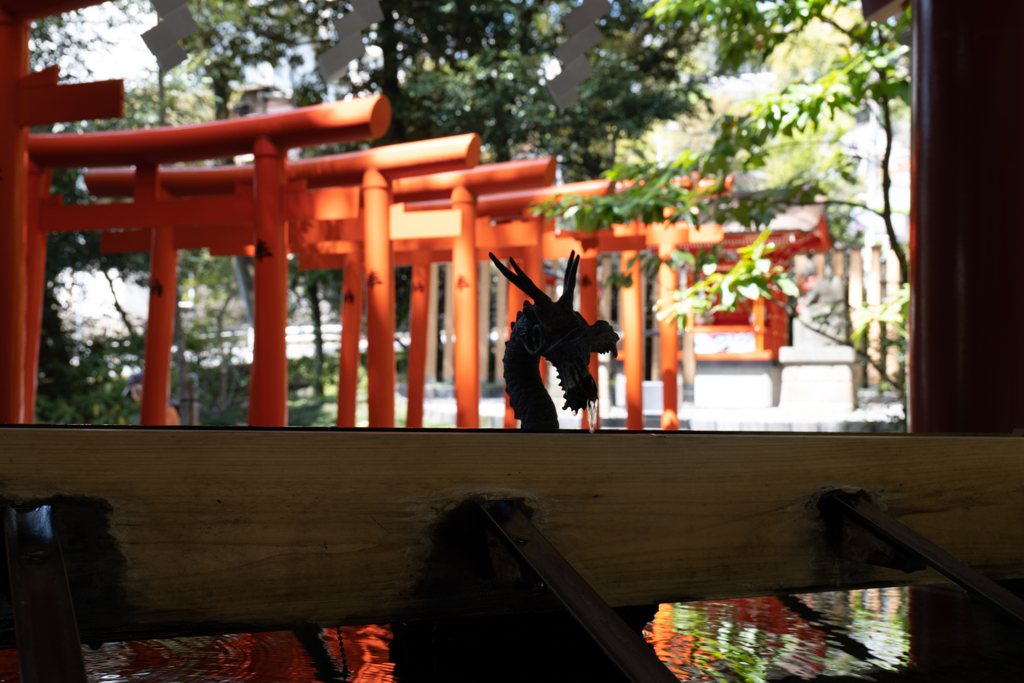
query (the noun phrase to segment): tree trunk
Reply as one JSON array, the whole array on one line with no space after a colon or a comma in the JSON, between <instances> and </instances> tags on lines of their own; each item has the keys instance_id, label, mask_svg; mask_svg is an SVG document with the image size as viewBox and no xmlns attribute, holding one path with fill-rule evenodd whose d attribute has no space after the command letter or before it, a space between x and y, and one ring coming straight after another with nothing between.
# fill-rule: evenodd
<instances>
[{"instance_id":1,"label":"tree trunk","mask_svg":"<svg viewBox=\"0 0 1024 683\"><path fill-rule=\"evenodd\" d=\"M181 301L180 291L176 288L176 297L174 318L175 322L174 336L176 348L176 366L178 375L179 413L182 426L191 424L190 418L192 413L191 409L187 363L185 356L185 337L182 326L181 308L177 305Z\"/></svg>"},{"instance_id":2,"label":"tree trunk","mask_svg":"<svg viewBox=\"0 0 1024 683\"><path fill-rule=\"evenodd\" d=\"M315 353L314 354L313 382L314 396L323 398L323 384L322 373L324 360L323 341L321 322L321 315L319 307L320 297L317 281L310 281L307 287L307 294L311 308L314 336Z\"/></svg>"}]
</instances>

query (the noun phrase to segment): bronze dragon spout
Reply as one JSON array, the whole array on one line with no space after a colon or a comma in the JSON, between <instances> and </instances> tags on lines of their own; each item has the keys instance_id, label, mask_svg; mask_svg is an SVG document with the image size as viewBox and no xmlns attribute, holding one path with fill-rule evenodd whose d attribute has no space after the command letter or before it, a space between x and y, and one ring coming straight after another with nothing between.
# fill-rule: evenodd
<instances>
[{"instance_id":1,"label":"bronze dragon spout","mask_svg":"<svg viewBox=\"0 0 1024 683\"><path fill-rule=\"evenodd\" d=\"M559 428L557 412L541 378L539 367L540 357L546 357L556 369L565 399L564 408L575 412L597 403L598 389L589 369L590 353L615 353L618 337L608 322L599 320L591 326L572 306L580 258L572 252L564 277L563 295L553 302L520 268L512 258L508 259L514 274L491 253L491 259L506 278L534 301L525 303L512 325L504 356L504 379L512 408L523 429L555 430Z\"/></svg>"}]
</instances>

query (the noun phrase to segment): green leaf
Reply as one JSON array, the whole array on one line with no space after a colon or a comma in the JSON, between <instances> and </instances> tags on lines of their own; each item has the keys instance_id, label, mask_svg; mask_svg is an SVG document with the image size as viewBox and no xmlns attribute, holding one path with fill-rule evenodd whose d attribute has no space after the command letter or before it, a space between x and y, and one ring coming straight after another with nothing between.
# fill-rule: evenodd
<instances>
[{"instance_id":1,"label":"green leaf","mask_svg":"<svg viewBox=\"0 0 1024 683\"><path fill-rule=\"evenodd\" d=\"M704 264L701 270L705 276L709 276L716 272L717 268L717 263L713 262L709 262Z\"/></svg>"},{"instance_id":2,"label":"green leaf","mask_svg":"<svg viewBox=\"0 0 1024 683\"><path fill-rule=\"evenodd\" d=\"M785 295L792 297L799 297L800 293L799 289L795 283L788 277L784 275L779 275L775 281L777 285Z\"/></svg>"},{"instance_id":3,"label":"green leaf","mask_svg":"<svg viewBox=\"0 0 1024 683\"><path fill-rule=\"evenodd\" d=\"M748 284L740 285L736 287L737 292L748 300L757 300L760 296L761 292L756 283L750 283Z\"/></svg>"}]
</instances>

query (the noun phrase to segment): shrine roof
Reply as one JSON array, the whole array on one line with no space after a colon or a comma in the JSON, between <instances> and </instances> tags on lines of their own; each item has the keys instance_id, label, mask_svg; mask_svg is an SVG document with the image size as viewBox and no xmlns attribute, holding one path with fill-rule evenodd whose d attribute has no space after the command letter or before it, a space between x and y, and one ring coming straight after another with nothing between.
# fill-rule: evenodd
<instances>
[{"instance_id":1,"label":"shrine roof","mask_svg":"<svg viewBox=\"0 0 1024 683\"><path fill-rule=\"evenodd\" d=\"M825 210L825 204L810 204L812 205L793 206L788 208L783 212L776 214L767 227L774 231L788 231L811 232L815 230L824 218ZM761 230L751 230L749 226L745 226L735 221L723 223L723 231L727 234L735 234L750 233L756 236Z\"/></svg>"},{"instance_id":2,"label":"shrine roof","mask_svg":"<svg viewBox=\"0 0 1024 683\"><path fill-rule=\"evenodd\" d=\"M0 0L0 8L22 20L30 20L75 10L103 3L103 0Z\"/></svg>"}]
</instances>

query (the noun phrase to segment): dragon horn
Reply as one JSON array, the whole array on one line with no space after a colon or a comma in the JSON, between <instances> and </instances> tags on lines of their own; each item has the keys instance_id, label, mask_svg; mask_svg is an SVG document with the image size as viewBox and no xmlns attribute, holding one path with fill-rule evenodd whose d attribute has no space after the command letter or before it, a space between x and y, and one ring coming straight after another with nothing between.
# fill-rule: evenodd
<instances>
[{"instance_id":1,"label":"dragon horn","mask_svg":"<svg viewBox=\"0 0 1024 683\"><path fill-rule=\"evenodd\" d=\"M510 272L493 253L488 253L492 261L507 280L516 286L528 296L534 299L534 303L538 304L545 300L550 302L550 298L540 289L536 286L530 278L524 273L512 258L509 259L509 263L515 271L515 273Z\"/></svg>"},{"instance_id":2,"label":"dragon horn","mask_svg":"<svg viewBox=\"0 0 1024 683\"><path fill-rule=\"evenodd\" d=\"M570 255L563 281L563 293L559 300L559 304L567 305L571 308L573 304L573 299L577 278L578 269L580 257L575 255L573 250Z\"/></svg>"}]
</instances>

